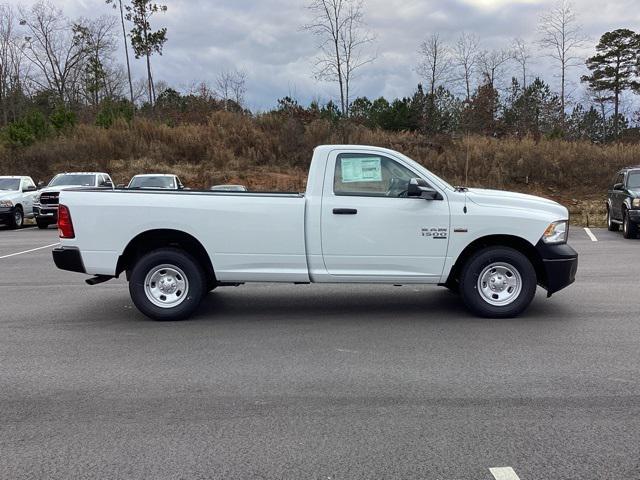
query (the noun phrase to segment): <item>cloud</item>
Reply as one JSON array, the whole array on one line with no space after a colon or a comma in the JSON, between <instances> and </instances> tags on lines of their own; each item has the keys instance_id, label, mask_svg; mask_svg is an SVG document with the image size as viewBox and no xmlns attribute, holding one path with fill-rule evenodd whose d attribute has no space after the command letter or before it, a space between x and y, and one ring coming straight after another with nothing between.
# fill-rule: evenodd
<instances>
[{"instance_id":1,"label":"cloud","mask_svg":"<svg viewBox=\"0 0 640 480\"><path fill-rule=\"evenodd\" d=\"M219 71L238 67L248 72L248 101L253 109L266 109L273 106L277 98L287 95L297 96L303 103L315 98L327 100L336 96L334 85L314 80L312 72L317 51L316 40L300 27L308 21L308 13L302 0L164 0L170 10L153 18L155 26L167 26L169 40L165 47L164 56L152 59L155 77L181 89L197 81L213 81ZM367 25L376 38L376 61L362 69L354 84L354 90L357 95L397 97L410 95L420 80L414 69L418 61L418 47L422 40L431 33L438 32L444 40L452 44L462 31L473 32L481 38L484 49L508 48L515 37L525 38L534 48L537 19L553 2L546 0L365 0ZM601 34L608 30L623 27L635 28L640 22L640 12L637 8L637 0L618 0L605 4L595 0L575 0L576 10L587 34L591 36L590 47L580 54L587 57ZM114 12L106 5L101 6L99 0L55 0L69 17L93 17ZM554 85L554 65L539 51L533 69ZM141 78L144 74L143 61L134 61L134 73ZM571 77L579 78L577 70Z\"/></svg>"}]
</instances>

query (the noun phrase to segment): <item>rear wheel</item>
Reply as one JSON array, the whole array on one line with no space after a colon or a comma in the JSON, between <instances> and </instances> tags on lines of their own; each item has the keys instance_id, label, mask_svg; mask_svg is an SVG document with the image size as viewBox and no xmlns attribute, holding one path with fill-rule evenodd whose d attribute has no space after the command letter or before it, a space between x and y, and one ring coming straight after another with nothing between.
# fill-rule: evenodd
<instances>
[{"instance_id":1,"label":"rear wheel","mask_svg":"<svg viewBox=\"0 0 640 480\"><path fill-rule=\"evenodd\" d=\"M611 210L608 206L607 209L607 226L608 230L613 232L618 231L619 231L619 224L614 222L613 221L611 214Z\"/></svg>"},{"instance_id":2,"label":"rear wheel","mask_svg":"<svg viewBox=\"0 0 640 480\"><path fill-rule=\"evenodd\" d=\"M23 211L21 206L16 206L18 207L15 207L13 215L10 220L9 227L13 229L17 229L22 228L24 221L24 216Z\"/></svg>"},{"instance_id":3,"label":"rear wheel","mask_svg":"<svg viewBox=\"0 0 640 480\"><path fill-rule=\"evenodd\" d=\"M200 304L204 294L207 290L205 275L196 260L190 255L182 250L174 248L163 248L151 252L140 258L132 269L129 284L130 295L137 308L144 314L153 319L161 321L171 321L184 320L193 314Z\"/></svg>"},{"instance_id":4,"label":"rear wheel","mask_svg":"<svg viewBox=\"0 0 640 480\"><path fill-rule=\"evenodd\" d=\"M533 265L525 255L511 248L505 247L489 247L478 252L469 259L462 271L460 278L460 290L466 306L477 315L490 318L508 318L517 316L525 310L533 300L537 286L537 277Z\"/></svg>"},{"instance_id":5,"label":"rear wheel","mask_svg":"<svg viewBox=\"0 0 640 480\"><path fill-rule=\"evenodd\" d=\"M626 209L623 213L623 234L624 238L629 239L633 239L637 237L638 233L638 226L636 223L632 222Z\"/></svg>"}]
</instances>

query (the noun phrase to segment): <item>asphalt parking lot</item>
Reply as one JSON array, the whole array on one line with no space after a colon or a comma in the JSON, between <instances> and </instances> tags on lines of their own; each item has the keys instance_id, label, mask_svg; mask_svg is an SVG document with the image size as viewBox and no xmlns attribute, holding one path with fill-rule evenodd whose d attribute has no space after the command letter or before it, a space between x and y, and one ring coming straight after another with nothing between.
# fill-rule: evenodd
<instances>
[{"instance_id":1,"label":"asphalt parking lot","mask_svg":"<svg viewBox=\"0 0 640 480\"><path fill-rule=\"evenodd\" d=\"M194 319L183 323L154 323L134 310L123 280L89 288L83 276L56 270L50 258L51 246L57 242L56 230L0 231L0 478L13 479L438 479L443 480L640 479L640 240L624 240L621 235L594 229L595 243L584 230L573 228L570 242L581 255L577 284L547 300L542 290L523 318L487 321L470 316L456 296L443 289L425 287L256 285L215 290Z\"/></svg>"}]
</instances>

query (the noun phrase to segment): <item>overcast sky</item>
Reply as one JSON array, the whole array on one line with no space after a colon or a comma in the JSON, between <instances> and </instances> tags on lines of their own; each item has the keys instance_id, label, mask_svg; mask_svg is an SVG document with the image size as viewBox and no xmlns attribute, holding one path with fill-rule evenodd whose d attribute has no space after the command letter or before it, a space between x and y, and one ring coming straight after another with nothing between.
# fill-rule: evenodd
<instances>
[{"instance_id":1,"label":"overcast sky","mask_svg":"<svg viewBox=\"0 0 640 480\"><path fill-rule=\"evenodd\" d=\"M316 49L315 38L300 28L309 20L304 0L164 0L169 12L155 17L156 25L168 27L168 42L163 56L153 59L154 76L181 90L195 82L208 81L212 83L220 69L243 68L248 74L247 97L250 108L262 110L272 107L281 96L290 95L305 103L315 98L324 101L336 97L333 85L314 80L312 73ZM536 24L539 16L554 3L549 0L366 0L366 26L377 37L373 49L377 56L376 61L362 69L355 85L355 94L375 98L381 95L390 98L411 95L420 79L415 72L419 45L426 36L438 31L443 39L452 42L462 31L473 32L481 38L483 49L509 47L514 37L521 37L533 44L537 37ZM640 0L574 0L574 6L586 34L593 38L584 56L589 54L601 34L609 30L624 27L640 31ZM101 0L54 0L69 17L92 17L115 12ZM538 57L532 67L555 86L549 58ZM135 76L144 75L143 61L135 61ZM580 72L576 71L571 74L577 80ZM8 0L11 4L27 3Z\"/></svg>"}]
</instances>

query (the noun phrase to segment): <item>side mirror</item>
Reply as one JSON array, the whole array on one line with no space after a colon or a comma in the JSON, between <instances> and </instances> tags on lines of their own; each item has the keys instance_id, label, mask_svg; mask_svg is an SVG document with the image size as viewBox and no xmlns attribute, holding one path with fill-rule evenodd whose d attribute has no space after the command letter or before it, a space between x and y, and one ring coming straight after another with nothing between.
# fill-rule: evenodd
<instances>
[{"instance_id":1,"label":"side mirror","mask_svg":"<svg viewBox=\"0 0 640 480\"><path fill-rule=\"evenodd\" d=\"M30 185L23 189L23 192L32 192L37 190L35 186L31 185Z\"/></svg>"},{"instance_id":2,"label":"side mirror","mask_svg":"<svg viewBox=\"0 0 640 480\"><path fill-rule=\"evenodd\" d=\"M102 186L106 188L110 188L113 189L114 187L113 183L110 181L105 181Z\"/></svg>"},{"instance_id":3,"label":"side mirror","mask_svg":"<svg viewBox=\"0 0 640 480\"><path fill-rule=\"evenodd\" d=\"M125 189L126 187L126 185L124 184L117 184L117 189Z\"/></svg>"},{"instance_id":4,"label":"side mirror","mask_svg":"<svg viewBox=\"0 0 640 480\"><path fill-rule=\"evenodd\" d=\"M40 189L41 189L45 187L46 185L44 181L39 181L37 185L39 190Z\"/></svg>"},{"instance_id":5,"label":"side mirror","mask_svg":"<svg viewBox=\"0 0 640 480\"><path fill-rule=\"evenodd\" d=\"M426 200L442 200L442 197L439 192L430 187L424 179L418 178L414 178L409 181L407 192L408 197L422 198Z\"/></svg>"},{"instance_id":6,"label":"side mirror","mask_svg":"<svg viewBox=\"0 0 640 480\"><path fill-rule=\"evenodd\" d=\"M623 190L624 184L622 183L617 183L613 186L613 190Z\"/></svg>"}]
</instances>

